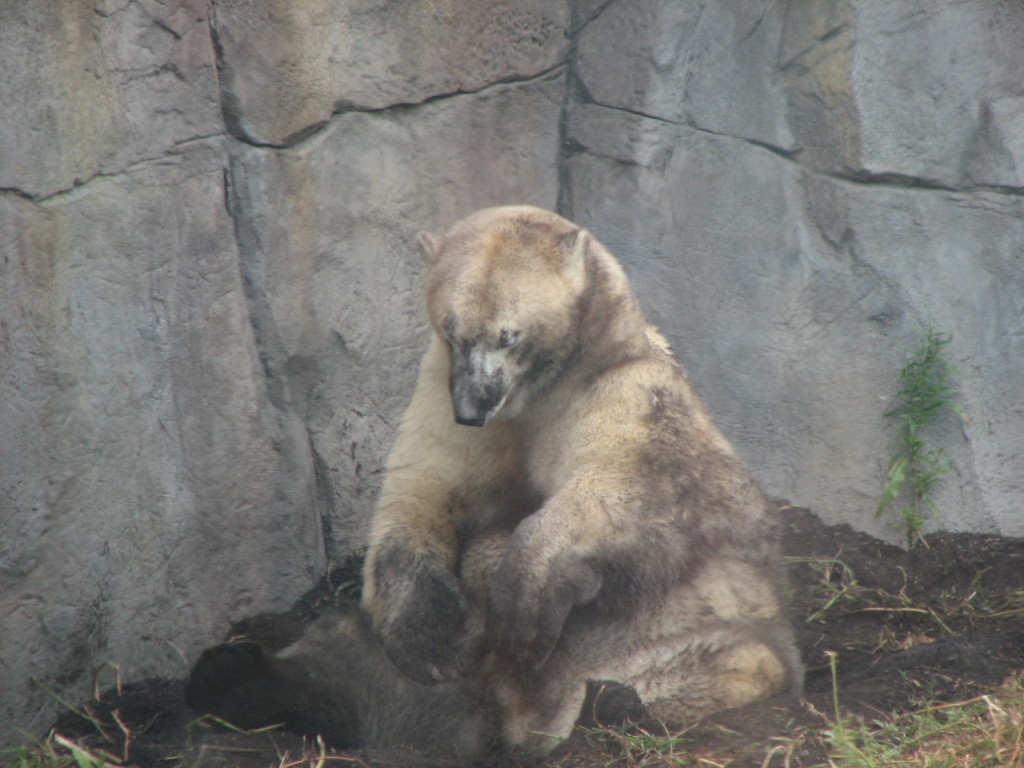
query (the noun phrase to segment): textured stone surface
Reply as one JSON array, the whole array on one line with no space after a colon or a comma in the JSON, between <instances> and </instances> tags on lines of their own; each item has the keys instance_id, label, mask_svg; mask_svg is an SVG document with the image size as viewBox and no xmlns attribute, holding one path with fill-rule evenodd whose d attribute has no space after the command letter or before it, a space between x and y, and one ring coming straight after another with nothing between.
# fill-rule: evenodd
<instances>
[{"instance_id":1,"label":"textured stone surface","mask_svg":"<svg viewBox=\"0 0 1024 768\"><path fill-rule=\"evenodd\" d=\"M578 43L577 72L589 98L600 104L710 130L788 146L788 133L781 119L783 102L772 79L781 18L773 4L757 0L738 0L730 3L666 2L659 0L636 0L612 3L588 25Z\"/></svg>"},{"instance_id":2,"label":"textured stone surface","mask_svg":"<svg viewBox=\"0 0 1024 768\"><path fill-rule=\"evenodd\" d=\"M2 618L0 722L43 728L52 714L52 701L32 680L55 691L88 691L95 668L109 659L131 677L185 670L182 654L190 656L230 621L267 606L287 607L322 571L325 563L321 527L312 505L313 473L305 430L297 416L272 406L261 374L224 199L222 141L212 139L109 179L98 179L38 206L15 197L0 196L0 231L5 245L0 266L1 340L4 364L0 370L0 509L3 531L0 547L0 614Z\"/></svg>"},{"instance_id":3,"label":"textured stone surface","mask_svg":"<svg viewBox=\"0 0 1024 768\"><path fill-rule=\"evenodd\" d=\"M822 0L491 2L175 0L0 0L0 413L0 740L13 728L45 731L56 704L31 678L68 699L80 699L117 664L126 678L181 673L198 648L218 638L232 618L285 605L341 557L360 548L387 450L411 387L425 334L414 233L439 228L483 205L520 201L558 208L592 229L625 262L650 317L666 332L721 424L770 491L867 531L898 538L873 512L897 431L882 417L900 369L928 326L954 334L950 351L970 424L949 416L930 435L948 451L956 473L942 479L933 526L1024 535L1024 50L1024 6L992 0Z\"/></svg>"},{"instance_id":4,"label":"textured stone surface","mask_svg":"<svg viewBox=\"0 0 1024 768\"><path fill-rule=\"evenodd\" d=\"M99 174L114 173L135 162L158 158L181 142L222 131L214 62L205 0L66 2L62 0L0 0L0 50L7 52L0 59L0 179L0 188L13 188L34 196L44 196L73 187Z\"/></svg>"},{"instance_id":5,"label":"textured stone surface","mask_svg":"<svg viewBox=\"0 0 1024 768\"><path fill-rule=\"evenodd\" d=\"M223 96L230 129L252 142L280 145L289 144L325 122L335 111L380 109L399 104L414 104L439 95L473 91L498 82L528 78L554 68L567 51L568 3L563 0L494 0L477 3L458 0L425 3L396 0L351 0L341 3L330 0L233 0L216 4L217 36L220 51Z\"/></svg>"},{"instance_id":6,"label":"textured stone surface","mask_svg":"<svg viewBox=\"0 0 1024 768\"><path fill-rule=\"evenodd\" d=\"M1020 154L1021 99L1024 94L1024 9L1018 4L982 2L925 4L904 0L880 4L865 0L856 4L857 44L854 50L852 88L861 118L862 169L870 173L898 174L955 185L964 184L1022 186L1024 159Z\"/></svg>"}]
</instances>

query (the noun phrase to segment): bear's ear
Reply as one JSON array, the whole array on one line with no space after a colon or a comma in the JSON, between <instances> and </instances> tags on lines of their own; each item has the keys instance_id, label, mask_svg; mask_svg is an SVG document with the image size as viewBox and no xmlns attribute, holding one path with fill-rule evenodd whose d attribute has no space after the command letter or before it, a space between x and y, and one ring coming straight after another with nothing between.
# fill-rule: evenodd
<instances>
[{"instance_id":1,"label":"bear's ear","mask_svg":"<svg viewBox=\"0 0 1024 768\"><path fill-rule=\"evenodd\" d=\"M573 275L582 278L585 272L586 255L590 240L590 233L585 229L579 228L561 238L560 244L563 257L563 272L568 275Z\"/></svg>"},{"instance_id":2,"label":"bear's ear","mask_svg":"<svg viewBox=\"0 0 1024 768\"><path fill-rule=\"evenodd\" d=\"M441 248L441 237L428 231L421 231L417 237L417 245L421 255L426 263L431 266L437 263Z\"/></svg>"}]
</instances>

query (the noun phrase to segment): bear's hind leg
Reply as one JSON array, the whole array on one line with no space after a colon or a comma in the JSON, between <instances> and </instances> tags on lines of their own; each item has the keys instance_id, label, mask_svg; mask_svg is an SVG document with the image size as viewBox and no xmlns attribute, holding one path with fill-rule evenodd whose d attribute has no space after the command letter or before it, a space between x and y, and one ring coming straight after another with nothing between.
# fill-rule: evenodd
<instances>
[{"instance_id":1,"label":"bear's hind leg","mask_svg":"<svg viewBox=\"0 0 1024 768\"><path fill-rule=\"evenodd\" d=\"M639 690L652 718L665 722L685 723L714 712L747 704L787 690L799 688L799 665L795 659L788 659L785 651L755 637L741 638L726 647L713 650L684 651L670 664L658 670L655 678L649 671L627 681Z\"/></svg>"},{"instance_id":2,"label":"bear's hind leg","mask_svg":"<svg viewBox=\"0 0 1024 768\"><path fill-rule=\"evenodd\" d=\"M719 710L740 706L788 690L798 690L801 680L801 666L785 625L726 625L706 633L680 637L675 641L636 642L633 625L627 621L618 627L596 632L579 632L558 648L543 672L525 684L510 676L500 681L495 689L502 714L502 730L506 746L543 753L568 736L575 725L586 727L614 727L632 721L686 724ZM622 654L622 649L631 647L631 653Z\"/></svg>"}]
</instances>

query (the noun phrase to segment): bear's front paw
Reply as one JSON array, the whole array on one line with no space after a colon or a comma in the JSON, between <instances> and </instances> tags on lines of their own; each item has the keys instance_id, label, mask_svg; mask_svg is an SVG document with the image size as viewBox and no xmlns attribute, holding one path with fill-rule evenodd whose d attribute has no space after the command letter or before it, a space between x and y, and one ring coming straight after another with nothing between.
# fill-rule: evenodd
<instances>
[{"instance_id":1,"label":"bear's front paw","mask_svg":"<svg viewBox=\"0 0 1024 768\"><path fill-rule=\"evenodd\" d=\"M561 635L563 625L573 607L591 601L599 592L602 581L598 573L586 563L567 554L559 558L545 570L521 554L511 551L499 568L491 585L487 624L487 632L491 645L514 664L525 669L538 669L545 663Z\"/></svg>"},{"instance_id":2,"label":"bear's front paw","mask_svg":"<svg viewBox=\"0 0 1024 768\"><path fill-rule=\"evenodd\" d=\"M427 685L459 679L467 673L472 655L471 610L467 600L453 575L439 569L423 569L417 576L408 597L394 615L381 622L379 629L384 649L389 659L407 676L418 683Z\"/></svg>"}]
</instances>

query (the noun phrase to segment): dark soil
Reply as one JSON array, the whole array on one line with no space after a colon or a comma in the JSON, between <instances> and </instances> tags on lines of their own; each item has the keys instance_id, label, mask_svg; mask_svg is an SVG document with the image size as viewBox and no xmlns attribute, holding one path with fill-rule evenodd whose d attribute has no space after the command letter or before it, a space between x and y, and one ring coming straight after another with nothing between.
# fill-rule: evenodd
<instances>
[{"instance_id":1,"label":"dark soil","mask_svg":"<svg viewBox=\"0 0 1024 768\"><path fill-rule=\"evenodd\" d=\"M710 764L744 768L785 765L790 768L827 764L827 743L816 737L834 714L831 654L835 654L839 697L843 713L877 719L912 710L928 703L962 700L992 689L1024 669L1024 540L965 534L932 534L925 545L904 551L844 526L826 526L807 510L782 505L787 525L784 549L789 560L795 624L807 670L804 696L779 698L722 713L686 729L674 754L705 757ZM307 739L278 730L256 733L235 732L198 718L184 706L183 681L155 679L128 685L84 706L92 722L73 712L61 716L55 731L83 746L134 766L248 767L317 765L321 747ZM353 570L343 568L286 614L255 617L233 628L233 635L254 638L273 649L285 646L324 603L352 589ZM578 733L543 764L569 768L630 763L623 760L624 739L614 733ZM442 764L417 755L328 752L324 765L429 766ZM521 758L494 758L486 768L523 768L531 763Z\"/></svg>"}]
</instances>

